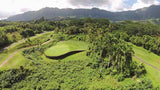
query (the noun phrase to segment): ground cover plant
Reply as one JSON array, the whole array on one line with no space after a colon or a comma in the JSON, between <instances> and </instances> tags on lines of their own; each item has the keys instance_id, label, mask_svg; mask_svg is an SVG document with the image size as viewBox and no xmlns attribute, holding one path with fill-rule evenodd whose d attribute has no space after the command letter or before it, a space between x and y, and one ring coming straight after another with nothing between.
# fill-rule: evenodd
<instances>
[{"instance_id":1,"label":"ground cover plant","mask_svg":"<svg viewBox=\"0 0 160 90\"><path fill-rule=\"evenodd\" d=\"M5 50L0 53L0 89L14 89L12 90L19 89L25 90L23 89L54 90L66 89L71 90L71 89L75 90L99 90L103 89L120 90L141 90L158 89L160 84L159 79L159 74L160 72L156 69L154 67L160 68L159 65L160 56L159 55L159 26L150 23L134 22L130 21L114 22L116 23L111 22L107 19L93 19L89 18L54 21L45 20L42 18L36 21L24 22L7 22L10 23L0 28L2 40L0 42L1 48L5 47L14 42L25 39L25 40L17 44L12 46ZM48 58L45 56L60 56L65 54L77 50L83 50L85 51L72 54L68 54L66 57L59 59ZM11 36L15 36L13 35L16 34L16 40L12 40ZM9 33L7 37L5 33ZM8 43L4 44L5 40ZM35 34L39 33L39 35Z\"/></svg>"}]
</instances>

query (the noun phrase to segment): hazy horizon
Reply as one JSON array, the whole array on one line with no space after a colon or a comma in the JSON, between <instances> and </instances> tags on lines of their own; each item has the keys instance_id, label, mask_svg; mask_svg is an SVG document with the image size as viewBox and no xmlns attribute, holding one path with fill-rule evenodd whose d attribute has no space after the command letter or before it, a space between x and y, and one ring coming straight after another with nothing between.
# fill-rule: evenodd
<instances>
[{"instance_id":1,"label":"hazy horizon","mask_svg":"<svg viewBox=\"0 0 160 90\"><path fill-rule=\"evenodd\" d=\"M56 7L61 9L64 8L71 8L75 9L80 8L87 8L85 9L96 8L103 9L109 11L114 11L112 12L119 11L135 10L137 9L150 6L153 5L158 5L160 4L160 0L98 0L100 1L94 0L60 0L40 0L42 1L36 0L4 0L6 1L1 1L0 6L0 19L6 18L10 16L23 13L29 11L34 11L38 10L42 8L49 7L55 8Z\"/></svg>"}]
</instances>

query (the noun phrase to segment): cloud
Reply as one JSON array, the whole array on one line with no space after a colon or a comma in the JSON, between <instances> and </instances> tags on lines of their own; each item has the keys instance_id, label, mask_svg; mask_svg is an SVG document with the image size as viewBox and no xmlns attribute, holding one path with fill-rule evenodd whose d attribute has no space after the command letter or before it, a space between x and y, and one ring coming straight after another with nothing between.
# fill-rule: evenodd
<instances>
[{"instance_id":1,"label":"cloud","mask_svg":"<svg viewBox=\"0 0 160 90\"><path fill-rule=\"evenodd\" d=\"M0 20L5 19L8 17L12 15L12 13L4 11L0 11Z\"/></svg>"},{"instance_id":2,"label":"cloud","mask_svg":"<svg viewBox=\"0 0 160 90\"><path fill-rule=\"evenodd\" d=\"M1 0L0 7L0 15L4 17L5 15L6 17L17 14L21 14L22 13L30 10L33 11L38 10L45 7L51 7L66 8L72 8L72 5L69 4L67 0Z\"/></svg>"},{"instance_id":3,"label":"cloud","mask_svg":"<svg viewBox=\"0 0 160 90\"><path fill-rule=\"evenodd\" d=\"M134 10L145 7L148 7L152 5L159 5L160 4L158 0L136 0L138 1L134 4L133 5L131 9Z\"/></svg>"},{"instance_id":4,"label":"cloud","mask_svg":"<svg viewBox=\"0 0 160 90\"><path fill-rule=\"evenodd\" d=\"M123 2L126 0L109 0L110 3L109 4L111 10L116 11L122 11L126 9L126 4Z\"/></svg>"},{"instance_id":5,"label":"cloud","mask_svg":"<svg viewBox=\"0 0 160 90\"><path fill-rule=\"evenodd\" d=\"M28 8L23 8L19 10L21 11L19 12L26 12L32 10Z\"/></svg>"},{"instance_id":6,"label":"cloud","mask_svg":"<svg viewBox=\"0 0 160 90\"><path fill-rule=\"evenodd\" d=\"M136 0L130 1L132 0L1 0L0 7L0 18L4 18L9 16L22 13L28 11L33 11L38 10L45 7L50 7L67 8L91 8L95 7L106 10L111 11L119 11L133 10L140 8L149 6L155 4L159 4L158 0ZM134 2L134 5L132 1L138 1L136 3ZM132 4L128 4L131 3L132 3Z\"/></svg>"},{"instance_id":7,"label":"cloud","mask_svg":"<svg viewBox=\"0 0 160 90\"><path fill-rule=\"evenodd\" d=\"M98 6L107 4L109 1L107 0L68 0L70 4L71 2L71 5L76 6Z\"/></svg>"},{"instance_id":8,"label":"cloud","mask_svg":"<svg viewBox=\"0 0 160 90\"><path fill-rule=\"evenodd\" d=\"M70 4L76 7L80 8L85 7L89 8L96 7L107 10L112 11L120 11L124 10L126 5L124 3L125 0L68 0Z\"/></svg>"},{"instance_id":9,"label":"cloud","mask_svg":"<svg viewBox=\"0 0 160 90\"><path fill-rule=\"evenodd\" d=\"M146 4L155 4L159 1L155 0L139 0L137 1L142 2Z\"/></svg>"},{"instance_id":10,"label":"cloud","mask_svg":"<svg viewBox=\"0 0 160 90\"><path fill-rule=\"evenodd\" d=\"M0 18L5 18L7 14L3 12L0 12Z\"/></svg>"}]
</instances>

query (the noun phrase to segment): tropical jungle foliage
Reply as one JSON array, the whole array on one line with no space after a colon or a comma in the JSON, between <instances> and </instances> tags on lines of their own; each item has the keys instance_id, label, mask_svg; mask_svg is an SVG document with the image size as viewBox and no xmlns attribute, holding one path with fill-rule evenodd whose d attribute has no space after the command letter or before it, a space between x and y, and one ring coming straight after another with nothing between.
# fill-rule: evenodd
<instances>
[{"instance_id":1,"label":"tropical jungle foliage","mask_svg":"<svg viewBox=\"0 0 160 90\"><path fill-rule=\"evenodd\" d=\"M28 38L26 41L18 46L19 50L21 48L38 45L37 47L34 47L23 50L21 53L28 63L23 66L16 68L5 70L0 70L0 89L14 89L12 90L20 89L25 90L29 89L46 90L58 90L63 89L72 90L70 89L79 90L88 90L86 89L95 90L108 89L115 90L113 89L128 90L143 90L154 89L157 87L153 87L151 80L144 77L147 72L143 64L136 62L132 60L132 56L134 53L132 46L129 42L142 47L153 52L158 55L160 55L160 40L159 35L160 31L158 25L154 25L150 23L142 23L130 21L126 21L113 23L106 19L93 19L89 18L75 19L54 21L45 20L43 17L37 20L28 22L6 22L0 23L0 47L2 48L12 43L20 40L24 38ZM57 60L47 59L44 54L47 49L55 45L59 42L67 41L68 40L74 40L88 43L88 49L85 51L86 55L82 56L78 56L82 58L71 60L73 59L65 60ZM42 36L37 38L33 40L28 39L32 36L41 33L48 31L55 31L50 35ZM129 85L119 84L125 81L128 77L132 81ZM45 45L41 44L48 40L50 37L51 42ZM88 58L83 59L84 56ZM111 84L110 81L114 81Z\"/></svg>"}]
</instances>

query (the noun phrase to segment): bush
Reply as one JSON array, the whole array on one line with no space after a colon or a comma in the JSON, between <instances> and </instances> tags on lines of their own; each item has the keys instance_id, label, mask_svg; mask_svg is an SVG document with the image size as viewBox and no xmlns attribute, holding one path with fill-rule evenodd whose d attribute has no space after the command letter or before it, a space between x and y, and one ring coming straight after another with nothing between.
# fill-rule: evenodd
<instances>
[{"instance_id":1,"label":"bush","mask_svg":"<svg viewBox=\"0 0 160 90\"><path fill-rule=\"evenodd\" d=\"M124 80L125 79L123 75L124 74L119 74L118 76L117 74L117 79L119 82Z\"/></svg>"},{"instance_id":2,"label":"bush","mask_svg":"<svg viewBox=\"0 0 160 90\"><path fill-rule=\"evenodd\" d=\"M2 71L4 72L0 74L0 89L5 88L10 88L15 84L23 80L29 75L31 71L30 71L27 69L22 69L22 67L21 65L21 69L13 69L5 71Z\"/></svg>"},{"instance_id":3,"label":"bush","mask_svg":"<svg viewBox=\"0 0 160 90\"><path fill-rule=\"evenodd\" d=\"M122 88L120 89L125 90L152 90L153 88L153 86L150 80L148 79L141 79L143 80L138 80L138 82L135 82L129 85Z\"/></svg>"}]
</instances>

